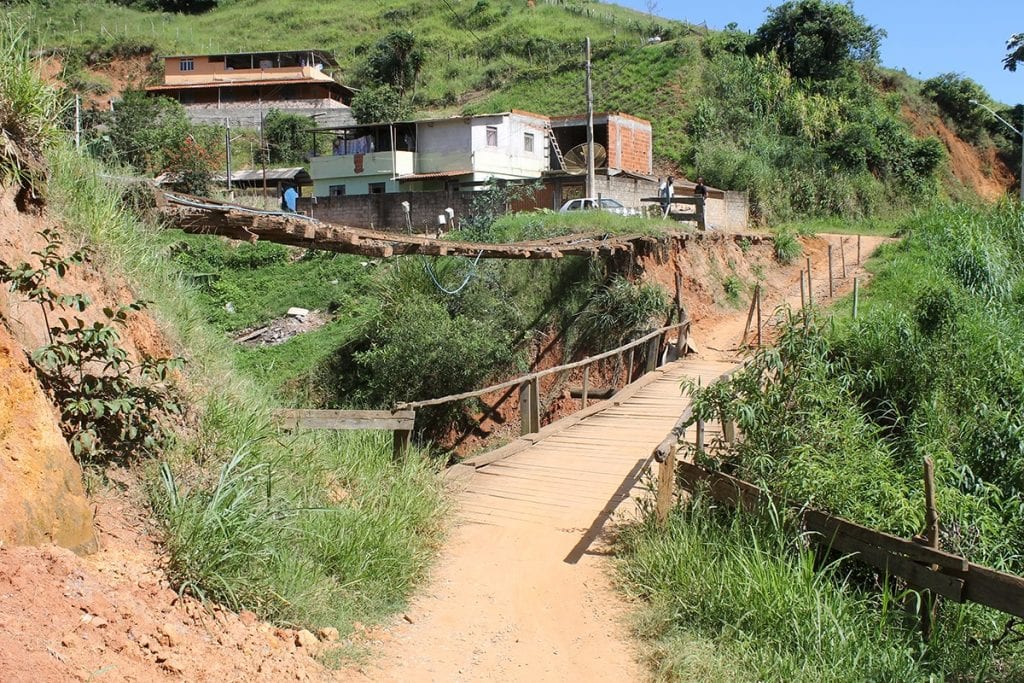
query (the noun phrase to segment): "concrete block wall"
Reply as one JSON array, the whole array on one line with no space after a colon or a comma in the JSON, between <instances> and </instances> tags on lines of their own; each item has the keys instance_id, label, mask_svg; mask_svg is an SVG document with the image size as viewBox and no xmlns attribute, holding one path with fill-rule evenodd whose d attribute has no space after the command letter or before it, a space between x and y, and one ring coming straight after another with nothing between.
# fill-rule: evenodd
<instances>
[{"instance_id":1,"label":"concrete block wall","mask_svg":"<svg viewBox=\"0 0 1024 683\"><path fill-rule=\"evenodd\" d=\"M434 233L437 229L437 217L450 207L454 210L457 218L467 215L474 192L437 191L432 192L411 192L319 198L314 205L312 198L303 197L298 200L298 210L326 222L353 227L368 228L398 232L407 230L402 205L403 200L409 202L411 222L415 233ZM725 230L743 230L749 228L749 212L747 194L743 192L725 192L723 196L710 196L706 203L706 222L710 228ZM657 182L636 178L597 176L595 189L603 197L615 199L628 207L641 207L651 205L640 202L641 198L657 196ZM532 210L538 208L558 209L567 199L583 196L582 179L571 178L557 181L537 192L533 200L527 199L516 202L514 210Z\"/></svg>"},{"instance_id":2,"label":"concrete block wall","mask_svg":"<svg viewBox=\"0 0 1024 683\"><path fill-rule=\"evenodd\" d=\"M453 208L457 217L464 215L468 209L472 192L434 192L410 192L318 198L315 204L311 198L300 198L297 205L298 210L326 222L358 228L372 228L387 231L400 232L406 230L405 215L402 205L403 200L410 203L410 217L415 233L435 232L437 228L437 216L444 213L446 208Z\"/></svg>"}]
</instances>

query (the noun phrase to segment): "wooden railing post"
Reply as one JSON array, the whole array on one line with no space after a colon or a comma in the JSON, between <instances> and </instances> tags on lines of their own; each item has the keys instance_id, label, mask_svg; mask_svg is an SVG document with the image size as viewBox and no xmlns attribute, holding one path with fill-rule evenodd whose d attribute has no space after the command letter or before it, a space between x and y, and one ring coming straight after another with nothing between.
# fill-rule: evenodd
<instances>
[{"instance_id":1,"label":"wooden railing post","mask_svg":"<svg viewBox=\"0 0 1024 683\"><path fill-rule=\"evenodd\" d=\"M696 435L695 444L697 452L701 454L704 450L705 432L705 424L703 419L698 418L696 422Z\"/></svg>"},{"instance_id":2,"label":"wooden railing post","mask_svg":"<svg viewBox=\"0 0 1024 683\"><path fill-rule=\"evenodd\" d=\"M740 343L740 347L745 347L750 327L755 311L756 301L759 294L760 286L759 283L755 285L755 289L751 300L749 309Z\"/></svg>"},{"instance_id":3,"label":"wooden railing post","mask_svg":"<svg viewBox=\"0 0 1024 683\"><path fill-rule=\"evenodd\" d=\"M407 456L411 442L412 429L408 430L393 430L393 456L396 461L401 459Z\"/></svg>"},{"instance_id":4,"label":"wooden railing post","mask_svg":"<svg viewBox=\"0 0 1024 683\"><path fill-rule=\"evenodd\" d=\"M631 346L629 352L628 356L628 360L626 369L625 384L623 385L629 385L632 381L633 377L634 357L635 346Z\"/></svg>"},{"instance_id":5,"label":"wooden railing post","mask_svg":"<svg viewBox=\"0 0 1024 683\"><path fill-rule=\"evenodd\" d=\"M589 371L590 365L585 366L583 371L582 390L582 401L581 408L585 409L587 407L589 378Z\"/></svg>"},{"instance_id":6,"label":"wooden railing post","mask_svg":"<svg viewBox=\"0 0 1024 683\"><path fill-rule=\"evenodd\" d=\"M653 337L648 343L648 351L645 369L645 373L653 372L657 367L658 357L660 349L660 337Z\"/></svg>"},{"instance_id":7,"label":"wooden railing post","mask_svg":"<svg viewBox=\"0 0 1024 683\"><path fill-rule=\"evenodd\" d=\"M735 423L731 417L723 417L722 420L723 435L725 442L731 446L735 443Z\"/></svg>"},{"instance_id":8,"label":"wooden railing post","mask_svg":"<svg viewBox=\"0 0 1024 683\"><path fill-rule=\"evenodd\" d=\"M529 403L530 409L531 432L535 433L540 430L540 401L539 378L534 377L530 383L530 399Z\"/></svg>"},{"instance_id":9,"label":"wooden railing post","mask_svg":"<svg viewBox=\"0 0 1024 683\"><path fill-rule=\"evenodd\" d=\"M675 472L677 445L673 445L663 461L659 464L656 505L657 524L662 525L666 523L672 504L675 481Z\"/></svg>"},{"instance_id":10,"label":"wooden railing post","mask_svg":"<svg viewBox=\"0 0 1024 683\"><path fill-rule=\"evenodd\" d=\"M939 531L939 518L935 498L934 467L931 458L926 456L924 460L925 518L925 526L924 533L920 539L916 538L921 544L938 551L940 542ZM938 615L938 602L935 595L932 591L922 591L921 598L921 623L922 635L925 641L930 640L935 621ZM932 570L938 570L938 565L932 565Z\"/></svg>"},{"instance_id":11,"label":"wooden railing post","mask_svg":"<svg viewBox=\"0 0 1024 683\"><path fill-rule=\"evenodd\" d=\"M521 425L521 435L532 433L531 425L532 411L530 404L532 394L530 382L524 382L520 385L519 398Z\"/></svg>"}]
</instances>

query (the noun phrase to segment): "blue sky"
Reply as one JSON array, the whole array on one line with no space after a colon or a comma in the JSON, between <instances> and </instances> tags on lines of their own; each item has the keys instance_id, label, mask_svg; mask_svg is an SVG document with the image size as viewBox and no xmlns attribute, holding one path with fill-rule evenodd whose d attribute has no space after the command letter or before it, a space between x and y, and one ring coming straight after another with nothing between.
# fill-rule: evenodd
<instances>
[{"instance_id":1,"label":"blue sky","mask_svg":"<svg viewBox=\"0 0 1024 683\"><path fill-rule=\"evenodd\" d=\"M887 30L888 36L882 44L881 55L884 66L903 69L914 77L926 79L945 72L961 73L980 83L995 100L1008 104L1024 103L1024 68L1012 73L1001 68L1006 42L1012 33L1024 32L1024 0L855 0L854 9L872 25ZM719 29L734 21L741 29L753 31L764 22L766 7L780 5L783 0L725 0L698 2L678 0L657 0L657 15L696 23L707 22L709 27ZM617 0L615 3L647 12L648 0Z\"/></svg>"}]
</instances>

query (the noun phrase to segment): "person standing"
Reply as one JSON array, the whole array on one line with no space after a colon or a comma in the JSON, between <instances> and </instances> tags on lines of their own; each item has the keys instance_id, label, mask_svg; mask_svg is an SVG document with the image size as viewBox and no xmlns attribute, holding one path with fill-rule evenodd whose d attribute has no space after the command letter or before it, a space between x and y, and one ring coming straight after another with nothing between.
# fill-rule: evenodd
<instances>
[{"instance_id":1,"label":"person standing","mask_svg":"<svg viewBox=\"0 0 1024 683\"><path fill-rule=\"evenodd\" d=\"M288 211L293 213L297 212L297 200L299 195L295 187L291 185L288 185L283 194L283 210Z\"/></svg>"},{"instance_id":2,"label":"person standing","mask_svg":"<svg viewBox=\"0 0 1024 683\"><path fill-rule=\"evenodd\" d=\"M666 181L662 194L662 203L663 219L667 218L671 210L671 205L674 194L674 184L673 177L669 176Z\"/></svg>"},{"instance_id":3,"label":"person standing","mask_svg":"<svg viewBox=\"0 0 1024 683\"><path fill-rule=\"evenodd\" d=\"M696 185L694 189L694 195L700 197L706 201L708 193L705 184L703 177L699 177Z\"/></svg>"}]
</instances>

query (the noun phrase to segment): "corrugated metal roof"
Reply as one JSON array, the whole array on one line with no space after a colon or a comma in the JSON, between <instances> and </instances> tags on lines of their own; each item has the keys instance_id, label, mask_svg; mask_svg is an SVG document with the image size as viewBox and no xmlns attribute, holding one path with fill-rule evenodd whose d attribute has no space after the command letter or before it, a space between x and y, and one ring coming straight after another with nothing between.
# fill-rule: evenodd
<instances>
[{"instance_id":1,"label":"corrugated metal roof","mask_svg":"<svg viewBox=\"0 0 1024 683\"><path fill-rule=\"evenodd\" d=\"M266 176L268 181L287 180L296 180L303 176L307 179L310 177L303 167L297 167L295 168L283 168L267 169ZM262 182L263 177L263 173L262 169L239 169L232 172L231 176L233 181L242 182ZM226 180L225 174L220 174L214 177L215 180L222 181Z\"/></svg>"}]
</instances>

